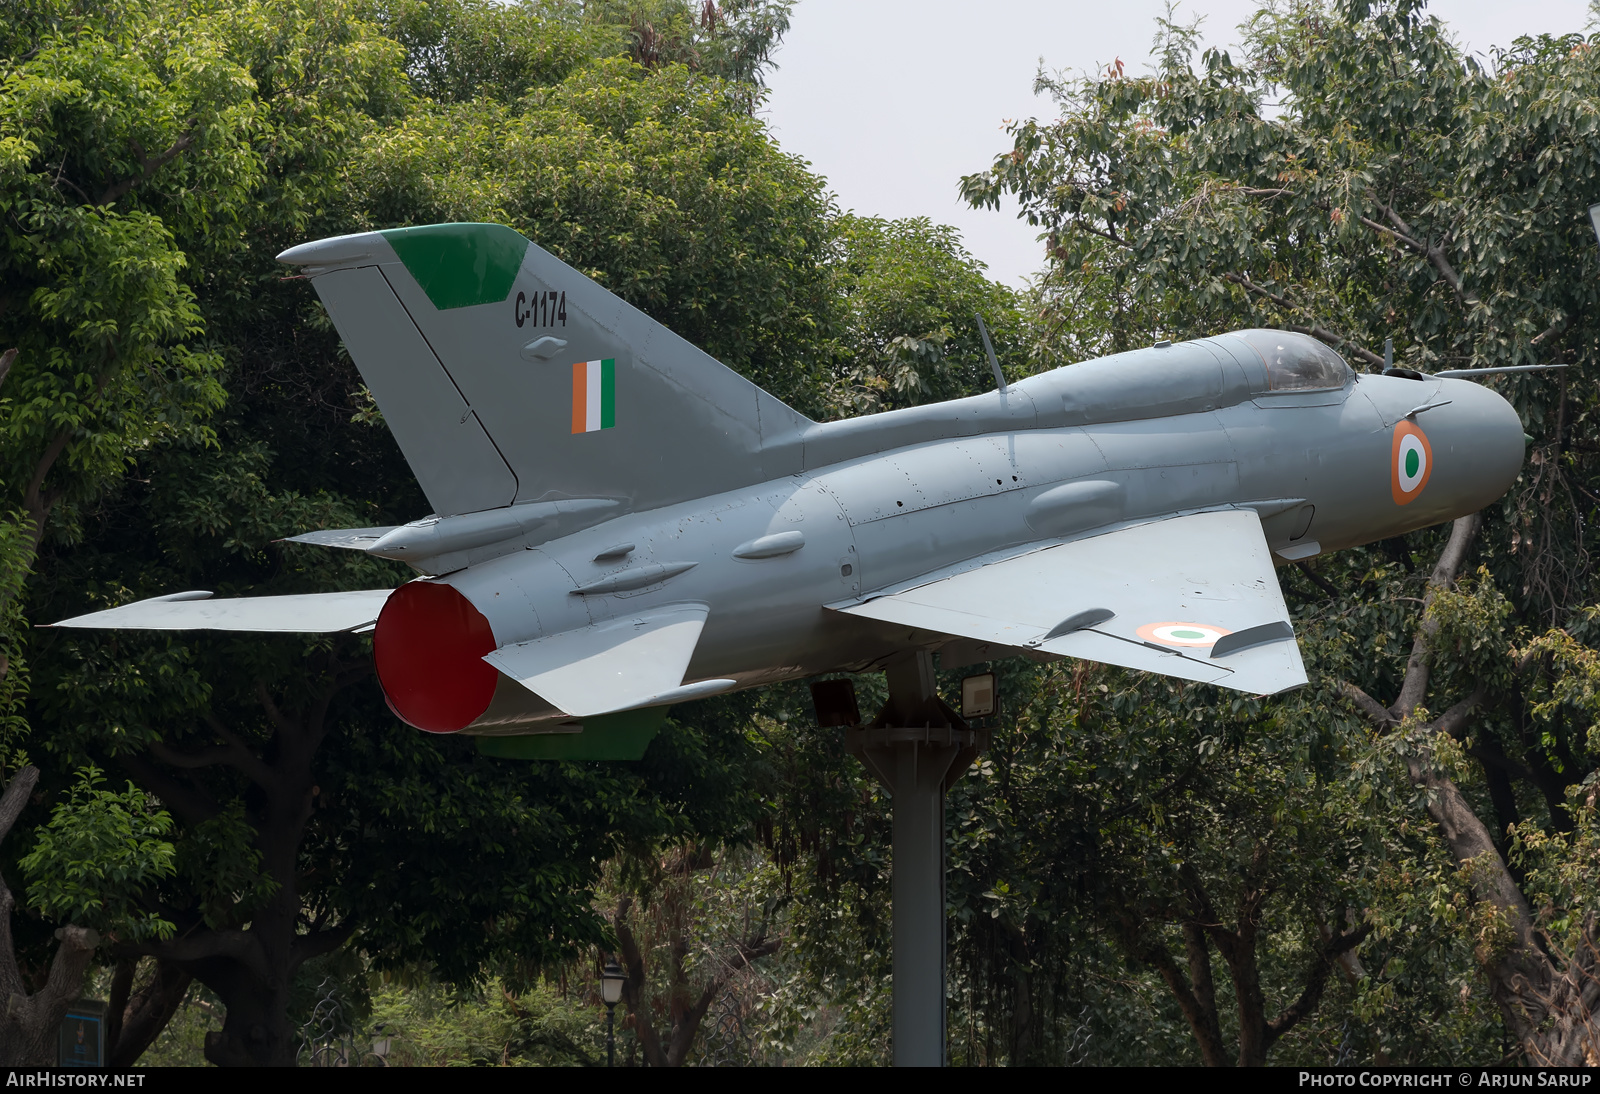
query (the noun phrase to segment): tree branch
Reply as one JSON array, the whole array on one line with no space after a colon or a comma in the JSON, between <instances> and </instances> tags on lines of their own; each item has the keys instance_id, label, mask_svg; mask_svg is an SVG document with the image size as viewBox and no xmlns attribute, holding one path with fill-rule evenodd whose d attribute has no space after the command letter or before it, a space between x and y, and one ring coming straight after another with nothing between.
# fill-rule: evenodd
<instances>
[{"instance_id":1,"label":"tree branch","mask_svg":"<svg viewBox=\"0 0 1600 1094\"><path fill-rule=\"evenodd\" d=\"M147 181L162 167L191 147L197 138L196 123L191 120L190 127L170 147L154 156L148 156L139 141L130 141L135 154L139 157L140 173L109 186L95 203L99 207L113 204L135 187Z\"/></svg>"},{"instance_id":2,"label":"tree branch","mask_svg":"<svg viewBox=\"0 0 1600 1094\"><path fill-rule=\"evenodd\" d=\"M319 930L298 937L293 945L291 965L295 968L306 961L334 951L348 941L355 931L355 922L348 922L331 929Z\"/></svg>"},{"instance_id":3,"label":"tree branch","mask_svg":"<svg viewBox=\"0 0 1600 1094\"><path fill-rule=\"evenodd\" d=\"M44 504L40 493L45 479L73 435L71 430L63 430L52 440L36 465L34 474L24 493L24 506L35 519L36 527L34 538L36 542L42 535L44 517L48 514L49 506Z\"/></svg>"},{"instance_id":4,"label":"tree branch","mask_svg":"<svg viewBox=\"0 0 1600 1094\"><path fill-rule=\"evenodd\" d=\"M223 740L230 753L229 763L263 789L274 789L277 784L274 771L257 754L244 739L228 727L209 709L202 716L209 728Z\"/></svg>"},{"instance_id":5,"label":"tree branch","mask_svg":"<svg viewBox=\"0 0 1600 1094\"><path fill-rule=\"evenodd\" d=\"M131 949L175 964L184 965L221 957L236 961L265 981L271 976L266 958L257 939L247 930L224 929L220 930L206 930L191 937L178 937L162 942L153 942L134 945Z\"/></svg>"},{"instance_id":6,"label":"tree branch","mask_svg":"<svg viewBox=\"0 0 1600 1094\"><path fill-rule=\"evenodd\" d=\"M264 680L258 679L255 683L255 688L258 700L270 719L280 732L288 734L299 728L296 723L282 714L272 697Z\"/></svg>"},{"instance_id":7,"label":"tree branch","mask_svg":"<svg viewBox=\"0 0 1600 1094\"><path fill-rule=\"evenodd\" d=\"M220 807L209 795L182 784L156 768L141 756L129 754L118 758L121 765L143 789L150 791L188 823L200 823L215 817L220 811Z\"/></svg>"},{"instance_id":8,"label":"tree branch","mask_svg":"<svg viewBox=\"0 0 1600 1094\"><path fill-rule=\"evenodd\" d=\"M658 1035L643 1004L643 993L646 977L643 958L636 941L626 922L632 903L631 897L623 896L619 901L613 924L628 975L623 986L623 1001L635 1024L635 1032L649 1067L664 1067L667 1063Z\"/></svg>"},{"instance_id":9,"label":"tree branch","mask_svg":"<svg viewBox=\"0 0 1600 1094\"><path fill-rule=\"evenodd\" d=\"M130 1068L168 1024L185 997L193 976L189 972L168 963L158 961L155 974L149 982L132 995L121 1012L113 1010L121 1024L118 1036L107 1038L106 1054L108 1064L115 1068Z\"/></svg>"},{"instance_id":10,"label":"tree branch","mask_svg":"<svg viewBox=\"0 0 1600 1094\"><path fill-rule=\"evenodd\" d=\"M36 766L27 765L15 774L0 799L0 842L5 839L26 805L40 776L40 771Z\"/></svg>"},{"instance_id":11,"label":"tree branch","mask_svg":"<svg viewBox=\"0 0 1600 1094\"><path fill-rule=\"evenodd\" d=\"M1348 682L1340 682L1339 687L1340 694L1357 706L1379 729L1387 729L1397 723L1387 708L1360 688Z\"/></svg>"},{"instance_id":12,"label":"tree branch","mask_svg":"<svg viewBox=\"0 0 1600 1094\"><path fill-rule=\"evenodd\" d=\"M1466 749L1466 753L1487 766L1492 766L1501 770L1511 776L1522 779L1531 784L1537 785L1539 779L1532 770L1499 752L1483 747L1476 747Z\"/></svg>"},{"instance_id":13,"label":"tree branch","mask_svg":"<svg viewBox=\"0 0 1600 1094\"><path fill-rule=\"evenodd\" d=\"M1320 326L1305 326L1293 324L1283 324L1284 329L1314 337L1335 348L1344 348L1368 364L1383 365L1383 358ZM1276 305L1287 310L1298 310L1296 306L1284 296L1257 285L1244 276L1229 272L1223 274L1223 278L1267 299Z\"/></svg>"},{"instance_id":14,"label":"tree branch","mask_svg":"<svg viewBox=\"0 0 1600 1094\"><path fill-rule=\"evenodd\" d=\"M1077 230L1084 231L1096 236L1107 240L1121 247L1127 248L1127 243L1115 234L1114 229L1102 229L1096 228L1080 219L1074 222L1073 227Z\"/></svg>"},{"instance_id":15,"label":"tree branch","mask_svg":"<svg viewBox=\"0 0 1600 1094\"><path fill-rule=\"evenodd\" d=\"M721 992L730 977L754 961L776 952L780 946L781 938L758 938L735 946L734 954L721 971L712 977L696 1001L679 1019L669 1050L669 1062L680 1065L685 1058L706 1012Z\"/></svg>"},{"instance_id":16,"label":"tree branch","mask_svg":"<svg viewBox=\"0 0 1600 1094\"><path fill-rule=\"evenodd\" d=\"M1208 1066L1218 1067L1227 1066L1228 1060L1219 1038L1213 1039L1210 1032L1215 1025L1218 1029L1216 1011L1208 1013L1191 989L1170 953L1163 944L1154 939L1143 939L1140 926L1123 916L1123 931L1135 956L1146 965L1157 971L1180 1006L1201 1052L1203 1062Z\"/></svg>"},{"instance_id":17,"label":"tree branch","mask_svg":"<svg viewBox=\"0 0 1600 1094\"><path fill-rule=\"evenodd\" d=\"M1427 258L1441 276L1453 290L1461 303L1468 305L1478 304L1478 296L1464 290L1459 277L1445 253L1442 244L1450 239L1448 233L1438 244L1430 242L1425 243L1417 239L1413 231L1392 207L1379 203L1377 207L1391 223L1393 228L1380 224L1364 216L1359 217L1363 223L1376 230L1390 234L1404 245Z\"/></svg>"},{"instance_id":18,"label":"tree branch","mask_svg":"<svg viewBox=\"0 0 1600 1094\"><path fill-rule=\"evenodd\" d=\"M231 767L231 749L225 745L210 746L197 752L184 752L173 748L158 740L150 742L149 749L161 762L182 769L194 769L225 764Z\"/></svg>"},{"instance_id":19,"label":"tree branch","mask_svg":"<svg viewBox=\"0 0 1600 1094\"><path fill-rule=\"evenodd\" d=\"M1567 321L1565 317L1558 319L1545 330L1539 334L1530 339L1530 345L1539 345L1547 338L1552 336L1560 332L1565 328Z\"/></svg>"},{"instance_id":20,"label":"tree branch","mask_svg":"<svg viewBox=\"0 0 1600 1094\"><path fill-rule=\"evenodd\" d=\"M1473 711L1482 701L1485 695L1485 688L1480 686L1467 698L1447 709L1444 714L1437 717L1431 725L1436 732L1443 732L1459 740L1464 736L1466 726Z\"/></svg>"},{"instance_id":21,"label":"tree branch","mask_svg":"<svg viewBox=\"0 0 1600 1094\"><path fill-rule=\"evenodd\" d=\"M1345 954L1353 950L1370 934L1370 925L1364 923L1352 931L1333 937L1320 951L1317 959L1307 976L1305 986L1299 998L1277 1018L1267 1023L1267 1046L1273 1044L1313 1011L1319 1003L1335 963Z\"/></svg>"},{"instance_id":22,"label":"tree branch","mask_svg":"<svg viewBox=\"0 0 1600 1094\"><path fill-rule=\"evenodd\" d=\"M1439 627L1437 620L1431 618L1428 613L1437 592L1452 587L1464 564L1481 521L1481 514L1475 513L1455 521L1448 541L1429 580L1423 603L1423 618L1416 635L1404 678L1400 696L1390 709L1396 721L1404 721L1425 699L1431 675L1429 652L1431 642Z\"/></svg>"},{"instance_id":23,"label":"tree branch","mask_svg":"<svg viewBox=\"0 0 1600 1094\"><path fill-rule=\"evenodd\" d=\"M1314 571L1307 560L1299 560L1294 564L1308 578L1331 597L1337 598L1341 595L1338 589L1330 582Z\"/></svg>"},{"instance_id":24,"label":"tree branch","mask_svg":"<svg viewBox=\"0 0 1600 1094\"><path fill-rule=\"evenodd\" d=\"M1244 276L1229 272L1223 274L1224 279L1239 285L1248 291L1257 294L1286 309L1294 310L1294 306L1286 297L1271 291L1254 283Z\"/></svg>"},{"instance_id":25,"label":"tree branch","mask_svg":"<svg viewBox=\"0 0 1600 1094\"><path fill-rule=\"evenodd\" d=\"M14 899L2 875L0 875L0 1007L4 1007L13 994L25 993L25 985L16 958L11 931L11 915ZM40 776L39 768L29 764L14 775L0 799L0 843L6 838L29 800Z\"/></svg>"}]
</instances>

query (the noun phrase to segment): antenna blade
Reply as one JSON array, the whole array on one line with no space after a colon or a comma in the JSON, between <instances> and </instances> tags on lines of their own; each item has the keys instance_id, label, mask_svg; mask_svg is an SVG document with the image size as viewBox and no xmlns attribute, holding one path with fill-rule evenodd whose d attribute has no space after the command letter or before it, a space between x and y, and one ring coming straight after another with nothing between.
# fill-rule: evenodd
<instances>
[{"instance_id":1,"label":"antenna blade","mask_svg":"<svg viewBox=\"0 0 1600 1094\"><path fill-rule=\"evenodd\" d=\"M975 314L982 342L997 383L999 392L1003 394L1007 393L1007 385L998 363L985 325L981 314Z\"/></svg>"}]
</instances>

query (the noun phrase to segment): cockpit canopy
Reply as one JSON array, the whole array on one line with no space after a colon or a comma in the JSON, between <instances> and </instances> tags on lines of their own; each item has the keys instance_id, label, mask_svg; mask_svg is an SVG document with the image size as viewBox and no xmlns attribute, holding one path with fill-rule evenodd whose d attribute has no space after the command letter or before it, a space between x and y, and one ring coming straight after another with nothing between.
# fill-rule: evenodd
<instances>
[{"instance_id":1,"label":"cockpit canopy","mask_svg":"<svg viewBox=\"0 0 1600 1094\"><path fill-rule=\"evenodd\" d=\"M1352 370L1334 350L1310 336L1272 329L1250 329L1233 332L1233 336L1245 342L1259 354L1265 363L1269 390L1273 392L1342 388L1353 376Z\"/></svg>"}]
</instances>

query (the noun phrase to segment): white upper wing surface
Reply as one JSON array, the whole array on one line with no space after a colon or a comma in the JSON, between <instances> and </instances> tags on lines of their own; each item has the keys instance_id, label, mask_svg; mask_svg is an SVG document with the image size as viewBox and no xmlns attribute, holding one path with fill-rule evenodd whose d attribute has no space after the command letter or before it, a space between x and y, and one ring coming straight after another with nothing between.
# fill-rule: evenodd
<instances>
[{"instance_id":1,"label":"white upper wing surface","mask_svg":"<svg viewBox=\"0 0 1600 1094\"><path fill-rule=\"evenodd\" d=\"M977 567L955 567L891 589L865 602L831 605L849 614L1010 646L1028 648L1223 686L1253 694L1272 694L1305 684L1307 679L1258 516L1250 510L1229 510L1172 517L1046 548Z\"/></svg>"},{"instance_id":2,"label":"white upper wing surface","mask_svg":"<svg viewBox=\"0 0 1600 1094\"><path fill-rule=\"evenodd\" d=\"M210 592L194 591L144 600L58 622L54 627L156 630L215 630L278 633L323 633L358 630L375 622L392 589L210 600Z\"/></svg>"}]
</instances>

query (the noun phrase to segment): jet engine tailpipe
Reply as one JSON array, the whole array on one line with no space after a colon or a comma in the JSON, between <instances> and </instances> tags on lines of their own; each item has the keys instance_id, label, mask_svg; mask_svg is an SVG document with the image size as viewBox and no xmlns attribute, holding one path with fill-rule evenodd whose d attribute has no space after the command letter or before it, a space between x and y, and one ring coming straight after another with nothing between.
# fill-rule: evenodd
<instances>
[{"instance_id":1,"label":"jet engine tailpipe","mask_svg":"<svg viewBox=\"0 0 1600 1094\"><path fill-rule=\"evenodd\" d=\"M397 589L384 605L373 632L374 658L379 682L390 708L406 723L430 733L454 733L468 726L487 710L496 690L500 673L481 658L497 647L489 621L458 590L447 584L415 580Z\"/></svg>"}]
</instances>

